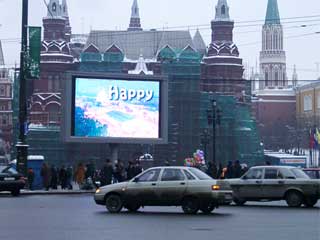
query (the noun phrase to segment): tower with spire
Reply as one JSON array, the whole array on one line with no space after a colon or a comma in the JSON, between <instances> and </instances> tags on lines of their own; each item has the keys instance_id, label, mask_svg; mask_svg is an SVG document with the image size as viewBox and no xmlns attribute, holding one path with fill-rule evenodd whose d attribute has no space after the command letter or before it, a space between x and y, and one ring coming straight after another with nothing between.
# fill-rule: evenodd
<instances>
[{"instance_id":1,"label":"tower with spire","mask_svg":"<svg viewBox=\"0 0 320 240\"><path fill-rule=\"evenodd\" d=\"M261 76L263 80L260 89L288 88L288 83L286 69L286 54L284 50L283 35L283 29L281 24L280 17L277 0L268 0L267 12L266 14L265 23L262 30L262 49L260 53L260 70Z\"/></svg>"},{"instance_id":2,"label":"tower with spire","mask_svg":"<svg viewBox=\"0 0 320 240\"><path fill-rule=\"evenodd\" d=\"M204 64L203 69L201 87L203 91L214 92L230 95L239 95L246 89L243 77L244 68L242 62L242 60L239 56L239 49L233 41L233 35L234 21L230 19L229 8L227 0L219 0L215 8L215 19L211 21L212 37L211 42L208 48L207 54L203 59Z\"/></svg>"},{"instance_id":3,"label":"tower with spire","mask_svg":"<svg viewBox=\"0 0 320 240\"><path fill-rule=\"evenodd\" d=\"M131 12L130 24L129 25L128 31L141 31L143 30L141 26L140 17L139 11L138 2L137 0L134 0L132 5Z\"/></svg>"}]
</instances>

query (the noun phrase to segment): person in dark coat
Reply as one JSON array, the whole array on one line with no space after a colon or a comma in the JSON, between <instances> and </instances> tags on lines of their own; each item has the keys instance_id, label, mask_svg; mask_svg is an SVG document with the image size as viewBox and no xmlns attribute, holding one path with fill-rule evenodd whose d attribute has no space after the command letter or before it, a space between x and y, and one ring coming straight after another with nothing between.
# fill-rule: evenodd
<instances>
[{"instance_id":1,"label":"person in dark coat","mask_svg":"<svg viewBox=\"0 0 320 240\"><path fill-rule=\"evenodd\" d=\"M232 178L240 178L242 174L242 168L240 164L240 161L239 160L235 161L235 162L233 166L233 169L232 174L233 174Z\"/></svg>"},{"instance_id":2,"label":"person in dark coat","mask_svg":"<svg viewBox=\"0 0 320 240\"><path fill-rule=\"evenodd\" d=\"M65 166L62 166L59 172L59 180L61 185L61 189L66 189L67 187L67 172L65 168Z\"/></svg>"},{"instance_id":3,"label":"person in dark coat","mask_svg":"<svg viewBox=\"0 0 320 240\"><path fill-rule=\"evenodd\" d=\"M33 190L33 184L35 175L33 169L31 168L29 168L27 174L28 184L29 190Z\"/></svg>"},{"instance_id":4,"label":"person in dark coat","mask_svg":"<svg viewBox=\"0 0 320 240\"><path fill-rule=\"evenodd\" d=\"M232 178L233 176L233 166L231 161L229 161L227 167L226 173L225 174L225 178L228 179Z\"/></svg>"},{"instance_id":5,"label":"person in dark coat","mask_svg":"<svg viewBox=\"0 0 320 240\"><path fill-rule=\"evenodd\" d=\"M210 161L208 164L207 174L212 177L212 178L217 179L218 171L217 167L214 161Z\"/></svg>"},{"instance_id":6,"label":"person in dark coat","mask_svg":"<svg viewBox=\"0 0 320 240\"><path fill-rule=\"evenodd\" d=\"M115 180L118 182L123 182L125 179L125 170L123 162L120 160L118 160L115 166L115 173L114 171Z\"/></svg>"},{"instance_id":7,"label":"person in dark coat","mask_svg":"<svg viewBox=\"0 0 320 240\"><path fill-rule=\"evenodd\" d=\"M73 176L73 169L71 165L66 169L67 184L67 188L70 190L74 189L73 188L72 182Z\"/></svg>"},{"instance_id":8,"label":"person in dark coat","mask_svg":"<svg viewBox=\"0 0 320 240\"><path fill-rule=\"evenodd\" d=\"M51 180L50 185L52 189L57 189L58 181L58 172L55 166L53 164L51 167Z\"/></svg>"},{"instance_id":9,"label":"person in dark coat","mask_svg":"<svg viewBox=\"0 0 320 240\"><path fill-rule=\"evenodd\" d=\"M140 161L138 160L136 160L134 168L134 177L140 174L141 172L142 174L143 169L140 164Z\"/></svg>"},{"instance_id":10,"label":"person in dark coat","mask_svg":"<svg viewBox=\"0 0 320 240\"><path fill-rule=\"evenodd\" d=\"M218 166L217 173L217 179L221 179L222 177L223 167L221 162L220 161Z\"/></svg>"},{"instance_id":11,"label":"person in dark coat","mask_svg":"<svg viewBox=\"0 0 320 240\"><path fill-rule=\"evenodd\" d=\"M45 163L43 163L40 174L42 178L43 187L48 191L50 186L50 170L47 164Z\"/></svg>"},{"instance_id":12,"label":"person in dark coat","mask_svg":"<svg viewBox=\"0 0 320 240\"><path fill-rule=\"evenodd\" d=\"M110 159L107 159L105 164L104 164L103 168L101 172L101 184L102 186L106 185L110 185L112 183L113 169L112 163Z\"/></svg>"},{"instance_id":13,"label":"person in dark coat","mask_svg":"<svg viewBox=\"0 0 320 240\"><path fill-rule=\"evenodd\" d=\"M135 177L134 173L135 175L135 169L134 165L132 161L129 161L128 163L128 167L126 168L127 176L127 180L130 180L134 178Z\"/></svg>"}]
</instances>

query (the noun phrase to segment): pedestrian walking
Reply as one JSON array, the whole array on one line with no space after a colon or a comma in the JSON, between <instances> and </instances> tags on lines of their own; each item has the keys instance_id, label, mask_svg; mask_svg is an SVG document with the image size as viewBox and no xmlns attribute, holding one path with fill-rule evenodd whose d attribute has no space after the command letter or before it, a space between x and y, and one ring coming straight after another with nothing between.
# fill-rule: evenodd
<instances>
[{"instance_id":1,"label":"pedestrian walking","mask_svg":"<svg viewBox=\"0 0 320 240\"><path fill-rule=\"evenodd\" d=\"M135 177L134 173L135 175L135 167L133 162L131 161L128 162L128 167L126 168L127 176L127 180L130 180L134 178Z\"/></svg>"},{"instance_id":2,"label":"pedestrian walking","mask_svg":"<svg viewBox=\"0 0 320 240\"><path fill-rule=\"evenodd\" d=\"M140 166L140 161L138 160L136 160L134 168L134 177L140 174L141 172L142 174L143 169L141 165Z\"/></svg>"},{"instance_id":3,"label":"pedestrian walking","mask_svg":"<svg viewBox=\"0 0 320 240\"><path fill-rule=\"evenodd\" d=\"M113 172L113 168L112 163L110 159L106 159L106 161L101 172L101 184L102 186L106 185L110 185L112 182Z\"/></svg>"},{"instance_id":4,"label":"pedestrian walking","mask_svg":"<svg viewBox=\"0 0 320 240\"><path fill-rule=\"evenodd\" d=\"M60 168L59 175L59 179L61 187L62 190L63 188L63 190L67 188L67 172L64 165Z\"/></svg>"},{"instance_id":5,"label":"pedestrian walking","mask_svg":"<svg viewBox=\"0 0 320 240\"><path fill-rule=\"evenodd\" d=\"M50 180L50 171L48 165L45 163L43 163L40 174L42 178L43 187L44 187L47 192L49 190Z\"/></svg>"},{"instance_id":6,"label":"pedestrian walking","mask_svg":"<svg viewBox=\"0 0 320 240\"><path fill-rule=\"evenodd\" d=\"M32 168L28 168L27 176L28 182L28 186L29 190L33 190L33 185L35 174Z\"/></svg>"},{"instance_id":7,"label":"pedestrian walking","mask_svg":"<svg viewBox=\"0 0 320 240\"><path fill-rule=\"evenodd\" d=\"M58 186L58 172L57 168L53 165L52 164L50 172L51 174L50 186L51 188L56 190Z\"/></svg>"},{"instance_id":8,"label":"pedestrian walking","mask_svg":"<svg viewBox=\"0 0 320 240\"><path fill-rule=\"evenodd\" d=\"M67 188L70 190L74 189L73 188L72 182L73 176L73 168L70 164L66 170L66 172L67 182L66 180L67 184Z\"/></svg>"},{"instance_id":9,"label":"pedestrian walking","mask_svg":"<svg viewBox=\"0 0 320 240\"><path fill-rule=\"evenodd\" d=\"M213 178L216 179L218 174L218 170L216 165L214 161L210 161L208 164L207 174Z\"/></svg>"},{"instance_id":10,"label":"pedestrian walking","mask_svg":"<svg viewBox=\"0 0 320 240\"><path fill-rule=\"evenodd\" d=\"M227 166L226 169L225 178L228 179L232 178L233 176L233 166L232 161L229 161Z\"/></svg>"},{"instance_id":11,"label":"pedestrian walking","mask_svg":"<svg viewBox=\"0 0 320 240\"><path fill-rule=\"evenodd\" d=\"M125 170L123 162L119 159L115 165L114 177L115 177L116 182L123 182L125 179Z\"/></svg>"},{"instance_id":12,"label":"pedestrian walking","mask_svg":"<svg viewBox=\"0 0 320 240\"><path fill-rule=\"evenodd\" d=\"M82 186L84 182L85 176L86 171L84 165L81 163L80 162L76 170L75 175L75 180L77 184L81 187Z\"/></svg>"},{"instance_id":13,"label":"pedestrian walking","mask_svg":"<svg viewBox=\"0 0 320 240\"><path fill-rule=\"evenodd\" d=\"M232 173L233 174L232 178L240 178L242 174L242 168L240 164L240 161L238 160L233 164L233 168Z\"/></svg>"}]
</instances>

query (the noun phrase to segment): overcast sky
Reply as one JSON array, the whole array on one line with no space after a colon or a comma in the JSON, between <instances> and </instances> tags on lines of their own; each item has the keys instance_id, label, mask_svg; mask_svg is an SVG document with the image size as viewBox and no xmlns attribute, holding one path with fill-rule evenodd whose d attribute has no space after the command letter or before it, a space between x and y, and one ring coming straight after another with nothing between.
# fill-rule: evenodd
<instances>
[{"instance_id":1,"label":"overcast sky","mask_svg":"<svg viewBox=\"0 0 320 240\"><path fill-rule=\"evenodd\" d=\"M312 16L318 15L319 17L282 20L285 34L285 48L287 55L288 78L292 76L293 64L297 65L299 79L313 80L319 75L316 70L316 62L320 62L320 34L311 34L320 31L320 0L278 0L281 18L288 18ZM198 25L206 43L210 44L210 22L214 17L215 12L214 7L219 0L139 0L141 22L144 29L159 28L189 29L193 34ZM133 0L68 0L69 13L73 33L87 33L92 29L103 29L108 30L127 29L129 22L131 7ZM240 55L244 60L244 64L253 67L259 58L259 52L261 48L261 29L263 22L242 23L246 21L263 20L266 14L267 0L228 0L231 18L235 21L237 26L234 30L234 40L240 51ZM19 60L19 42L21 27L21 10L22 0L0 0L0 38L2 42L6 65L12 65ZM47 13L43 0L29 0L29 25L42 26L42 19ZM300 35L312 33L306 37ZM306 24L306 27L299 27ZM246 27L242 25L251 25Z\"/></svg>"}]
</instances>

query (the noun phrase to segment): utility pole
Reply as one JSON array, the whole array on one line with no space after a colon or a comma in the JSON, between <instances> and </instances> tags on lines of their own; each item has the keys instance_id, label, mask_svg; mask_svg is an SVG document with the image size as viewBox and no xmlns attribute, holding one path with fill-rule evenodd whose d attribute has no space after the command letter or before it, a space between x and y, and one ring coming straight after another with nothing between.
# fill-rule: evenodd
<instances>
[{"instance_id":1,"label":"utility pole","mask_svg":"<svg viewBox=\"0 0 320 240\"><path fill-rule=\"evenodd\" d=\"M215 164L216 160L216 112L217 104L216 100L212 100L212 109L213 125L213 151L212 155L213 153L213 161Z\"/></svg>"},{"instance_id":2,"label":"utility pole","mask_svg":"<svg viewBox=\"0 0 320 240\"><path fill-rule=\"evenodd\" d=\"M23 0L22 9L22 33L21 42L20 65L20 69L19 104L19 136L18 141L16 146L17 150L17 170L22 174L26 175L27 171L27 166L28 146L26 143L27 119L27 115L26 92L26 83L27 63L26 65L28 46L27 47L28 41L27 37L28 29L28 0Z\"/></svg>"}]
</instances>

